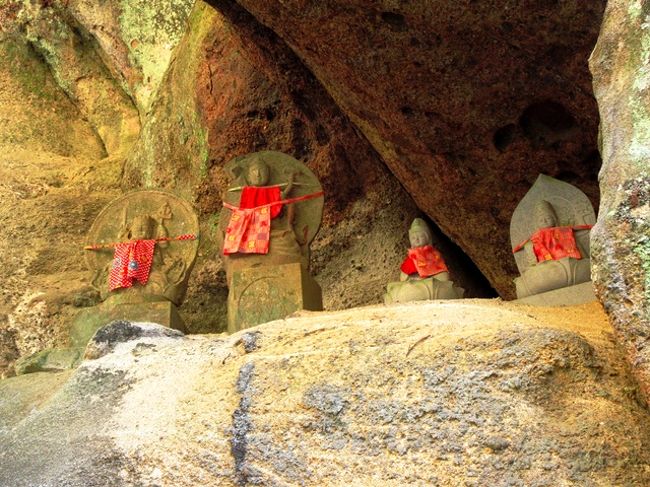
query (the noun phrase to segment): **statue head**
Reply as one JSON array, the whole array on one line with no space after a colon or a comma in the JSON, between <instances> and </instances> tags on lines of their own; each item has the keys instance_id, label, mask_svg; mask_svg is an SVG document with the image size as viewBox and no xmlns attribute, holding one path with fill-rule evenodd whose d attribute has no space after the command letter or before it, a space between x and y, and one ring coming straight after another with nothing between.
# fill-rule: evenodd
<instances>
[{"instance_id":1,"label":"statue head","mask_svg":"<svg viewBox=\"0 0 650 487\"><path fill-rule=\"evenodd\" d=\"M535 205L534 210L535 229L545 228L549 228L558 226L559 220L555 211L551 203L545 200L541 200Z\"/></svg>"},{"instance_id":2,"label":"statue head","mask_svg":"<svg viewBox=\"0 0 650 487\"><path fill-rule=\"evenodd\" d=\"M254 186L264 186L268 184L270 177L270 171L269 167L262 159L258 157L248 166L246 175L246 179L248 184Z\"/></svg>"},{"instance_id":3,"label":"statue head","mask_svg":"<svg viewBox=\"0 0 650 487\"><path fill-rule=\"evenodd\" d=\"M430 229L424 220L420 218L415 218L413 221L409 230L409 238L411 247L414 248L420 247L428 245L432 245L433 237Z\"/></svg>"},{"instance_id":4,"label":"statue head","mask_svg":"<svg viewBox=\"0 0 650 487\"><path fill-rule=\"evenodd\" d=\"M134 217L125 229L126 237L130 240L144 240L154 238L156 222L150 215L138 215Z\"/></svg>"}]
</instances>

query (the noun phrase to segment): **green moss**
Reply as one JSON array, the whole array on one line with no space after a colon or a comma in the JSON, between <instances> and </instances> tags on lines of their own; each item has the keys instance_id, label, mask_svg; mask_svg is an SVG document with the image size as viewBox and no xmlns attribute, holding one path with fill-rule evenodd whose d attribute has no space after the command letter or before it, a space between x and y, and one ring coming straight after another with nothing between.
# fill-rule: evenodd
<instances>
[{"instance_id":1,"label":"green moss","mask_svg":"<svg viewBox=\"0 0 650 487\"><path fill-rule=\"evenodd\" d=\"M22 88L25 93L41 98L45 101L54 101L57 97L57 89L48 78L50 74L48 67L40 57L38 53L31 48L29 44L17 39L8 39L0 44L0 58L4 67L8 68L11 76Z\"/></svg>"},{"instance_id":2,"label":"green moss","mask_svg":"<svg viewBox=\"0 0 650 487\"><path fill-rule=\"evenodd\" d=\"M152 98L161 82L169 65L173 49L177 44L187 28L187 19L194 0L178 0L174 2L151 2L147 0L122 0L119 21L121 36L129 50L129 60L132 65L139 68L142 72L142 83L135 87L135 95L141 108L146 111L152 102Z\"/></svg>"}]
</instances>

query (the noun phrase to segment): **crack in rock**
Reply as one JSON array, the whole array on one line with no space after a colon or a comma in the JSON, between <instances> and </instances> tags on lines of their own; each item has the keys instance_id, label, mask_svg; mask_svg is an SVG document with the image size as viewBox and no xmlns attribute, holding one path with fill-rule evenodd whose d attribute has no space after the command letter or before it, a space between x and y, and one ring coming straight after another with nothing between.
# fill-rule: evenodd
<instances>
[{"instance_id":1,"label":"crack in rock","mask_svg":"<svg viewBox=\"0 0 650 487\"><path fill-rule=\"evenodd\" d=\"M253 379L255 366L253 362L248 362L241 367L236 384L236 390L241 396L239 405L233 413L232 433L231 444L231 453L235 462L235 474L238 485L246 485L249 480L249 473L246 467L246 460L248 445L248 440L247 436L252 428L252 424L249 414L252 402L252 397L254 391L251 384Z\"/></svg>"}]
</instances>

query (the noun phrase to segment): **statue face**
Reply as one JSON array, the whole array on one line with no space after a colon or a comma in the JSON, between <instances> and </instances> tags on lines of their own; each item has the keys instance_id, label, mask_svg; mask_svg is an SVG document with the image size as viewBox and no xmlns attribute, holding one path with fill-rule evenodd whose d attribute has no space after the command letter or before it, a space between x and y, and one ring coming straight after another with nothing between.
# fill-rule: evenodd
<instances>
[{"instance_id":1,"label":"statue face","mask_svg":"<svg viewBox=\"0 0 650 487\"><path fill-rule=\"evenodd\" d=\"M141 240L148 239L152 238L153 234L153 229L152 220L149 216L143 215L134 218L130 226L129 238L132 240Z\"/></svg>"},{"instance_id":2,"label":"statue face","mask_svg":"<svg viewBox=\"0 0 650 487\"><path fill-rule=\"evenodd\" d=\"M420 231L416 231L414 232L410 232L409 235L410 243L412 248L420 247L432 244L431 243L429 236L426 232Z\"/></svg>"},{"instance_id":3,"label":"statue face","mask_svg":"<svg viewBox=\"0 0 650 487\"><path fill-rule=\"evenodd\" d=\"M248 170L247 177L248 184L255 186L263 186L267 184L269 180L269 169L267 165L261 161L257 161L250 166Z\"/></svg>"},{"instance_id":4,"label":"statue face","mask_svg":"<svg viewBox=\"0 0 650 487\"><path fill-rule=\"evenodd\" d=\"M536 228L549 228L554 227L558 225L557 221L557 217L552 207L548 204L539 204L536 208L535 214L535 218Z\"/></svg>"}]
</instances>

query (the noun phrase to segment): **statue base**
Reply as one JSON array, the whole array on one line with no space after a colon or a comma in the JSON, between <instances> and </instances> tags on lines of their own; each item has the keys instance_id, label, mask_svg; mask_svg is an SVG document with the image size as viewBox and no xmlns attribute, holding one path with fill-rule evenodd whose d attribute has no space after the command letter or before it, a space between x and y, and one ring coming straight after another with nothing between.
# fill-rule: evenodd
<instances>
[{"instance_id":1,"label":"statue base","mask_svg":"<svg viewBox=\"0 0 650 487\"><path fill-rule=\"evenodd\" d=\"M588 281L583 283L529 296L514 301L512 302L538 306L546 306L551 307L570 306L588 303L596 300L592 282Z\"/></svg>"},{"instance_id":2,"label":"statue base","mask_svg":"<svg viewBox=\"0 0 650 487\"><path fill-rule=\"evenodd\" d=\"M464 289L455 286L452 281L442 281L429 277L431 278L409 280L397 282L392 282L387 285L387 292L384 296L384 303L387 304L412 302L413 301L433 300L462 299L464 295Z\"/></svg>"},{"instance_id":3,"label":"statue base","mask_svg":"<svg viewBox=\"0 0 650 487\"><path fill-rule=\"evenodd\" d=\"M85 347L97 330L111 322L119 320L134 322L148 322L157 324L181 331L186 334L187 330L184 323L175 304L167 300L159 300L155 299L137 302L123 302L120 295L110 296L106 301L97 306L82 310L75 319L71 327L71 338L74 347Z\"/></svg>"},{"instance_id":4,"label":"statue base","mask_svg":"<svg viewBox=\"0 0 650 487\"><path fill-rule=\"evenodd\" d=\"M254 267L233 271L228 298L228 332L233 333L240 330L271 321L284 318L296 311L301 310L322 311L322 292L320 287L299 262L279 265Z\"/></svg>"}]
</instances>

